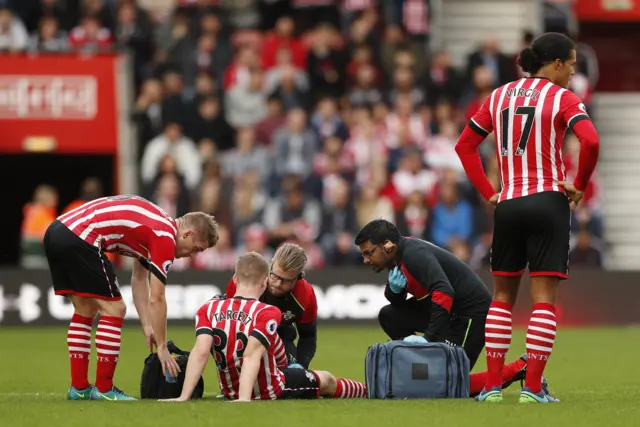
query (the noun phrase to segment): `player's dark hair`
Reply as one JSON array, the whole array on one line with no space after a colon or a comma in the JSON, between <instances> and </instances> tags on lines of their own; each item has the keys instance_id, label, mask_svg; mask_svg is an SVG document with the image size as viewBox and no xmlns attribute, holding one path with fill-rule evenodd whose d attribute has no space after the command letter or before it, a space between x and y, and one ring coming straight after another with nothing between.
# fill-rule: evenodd
<instances>
[{"instance_id":1,"label":"player's dark hair","mask_svg":"<svg viewBox=\"0 0 640 427\"><path fill-rule=\"evenodd\" d=\"M573 41L563 34L550 32L543 35L534 40L532 46L522 50L518 58L518 64L525 73L535 74L545 65L553 62L559 59L564 62L571 58L571 51L575 49Z\"/></svg>"},{"instance_id":2,"label":"player's dark hair","mask_svg":"<svg viewBox=\"0 0 640 427\"><path fill-rule=\"evenodd\" d=\"M368 241L375 245L381 244L387 241L387 240L393 243L397 243L401 239L401 234L395 225L388 221L382 219L378 219L370 222L363 227L355 237L354 242L356 245L360 245Z\"/></svg>"}]
</instances>

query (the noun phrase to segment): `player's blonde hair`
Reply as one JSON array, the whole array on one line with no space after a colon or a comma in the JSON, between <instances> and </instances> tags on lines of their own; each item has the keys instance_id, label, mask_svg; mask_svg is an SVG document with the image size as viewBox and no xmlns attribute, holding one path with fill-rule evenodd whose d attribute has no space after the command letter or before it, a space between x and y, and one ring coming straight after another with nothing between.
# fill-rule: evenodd
<instances>
[{"instance_id":1,"label":"player's blonde hair","mask_svg":"<svg viewBox=\"0 0 640 427\"><path fill-rule=\"evenodd\" d=\"M237 259L236 264L235 276L238 284L242 284L254 286L260 285L264 279L268 276L270 268L268 261L260 254L256 252L249 252L242 255Z\"/></svg>"},{"instance_id":2,"label":"player's blonde hair","mask_svg":"<svg viewBox=\"0 0 640 427\"><path fill-rule=\"evenodd\" d=\"M273 260L273 264L276 264L281 268L286 271L302 272L307 264L307 257L303 248L297 244L291 243L285 243L279 246L274 255Z\"/></svg>"},{"instance_id":3,"label":"player's blonde hair","mask_svg":"<svg viewBox=\"0 0 640 427\"><path fill-rule=\"evenodd\" d=\"M193 227L198 235L208 242L209 247L212 247L216 245L219 239L218 224L214 217L214 216L201 212L191 212L184 215L182 218L186 227Z\"/></svg>"}]
</instances>

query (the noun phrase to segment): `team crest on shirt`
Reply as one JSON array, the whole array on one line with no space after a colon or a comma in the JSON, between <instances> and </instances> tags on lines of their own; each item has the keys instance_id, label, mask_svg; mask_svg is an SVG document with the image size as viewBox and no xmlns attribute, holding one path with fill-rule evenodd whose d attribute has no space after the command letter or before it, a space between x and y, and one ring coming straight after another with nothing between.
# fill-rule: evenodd
<instances>
[{"instance_id":1,"label":"team crest on shirt","mask_svg":"<svg viewBox=\"0 0 640 427\"><path fill-rule=\"evenodd\" d=\"M168 274L168 272L173 262L174 261L167 260L169 261L165 261L162 265L162 268L165 274Z\"/></svg>"},{"instance_id":2,"label":"team crest on shirt","mask_svg":"<svg viewBox=\"0 0 640 427\"><path fill-rule=\"evenodd\" d=\"M277 322L274 320L269 320L266 325L266 330L270 335L274 335L276 333L277 329Z\"/></svg>"},{"instance_id":3,"label":"team crest on shirt","mask_svg":"<svg viewBox=\"0 0 640 427\"><path fill-rule=\"evenodd\" d=\"M586 113L587 112L586 107L583 103L580 103L579 105L579 109Z\"/></svg>"},{"instance_id":4,"label":"team crest on shirt","mask_svg":"<svg viewBox=\"0 0 640 427\"><path fill-rule=\"evenodd\" d=\"M296 315L289 310L287 310L287 311L283 313L283 319L287 321L292 320L295 316Z\"/></svg>"},{"instance_id":5,"label":"team crest on shirt","mask_svg":"<svg viewBox=\"0 0 640 427\"><path fill-rule=\"evenodd\" d=\"M311 372L310 371L306 371L305 374L309 381L311 382L315 382L316 380L316 379L315 375Z\"/></svg>"}]
</instances>

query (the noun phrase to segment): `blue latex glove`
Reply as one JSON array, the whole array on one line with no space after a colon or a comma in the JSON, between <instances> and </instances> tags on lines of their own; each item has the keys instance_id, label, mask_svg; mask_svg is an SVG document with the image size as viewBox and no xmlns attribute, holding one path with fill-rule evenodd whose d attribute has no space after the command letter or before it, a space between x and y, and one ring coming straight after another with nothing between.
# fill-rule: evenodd
<instances>
[{"instance_id":1,"label":"blue latex glove","mask_svg":"<svg viewBox=\"0 0 640 427\"><path fill-rule=\"evenodd\" d=\"M400 268L396 267L389 272L388 279L388 283L390 288L393 293L400 294L404 290L407 284L407 280Z\"/></svg>"},{"instance_id":2,"label":"blue latex glove","mask_svg":"<svg viewBox=\"0 0 640 427\"><path fill-rule=\"evenodd\" d=\"M406 342L418 344L424 344L428 343L427 339L422 336L416 335L411 335L404 338L403 341Z\"/></svg>"},{"instance_id":3,"label":"blue latex glove","mask_svg":"<svg viewBox=\"0 0 640 427\"><path fill-rule=\"evenodd\" d=\"M293 363L289 365L288 368L297 369L303 369L305 368L301 365L297 363Z\"/></svg>"}]
</instances>

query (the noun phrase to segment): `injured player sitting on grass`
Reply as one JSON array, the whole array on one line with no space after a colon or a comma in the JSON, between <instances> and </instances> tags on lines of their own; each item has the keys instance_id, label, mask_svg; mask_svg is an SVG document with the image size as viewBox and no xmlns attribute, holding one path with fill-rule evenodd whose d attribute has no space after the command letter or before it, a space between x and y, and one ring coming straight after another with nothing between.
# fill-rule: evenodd
<instances>
[{"instance_id":1,"label":"injured player sitting on grass","mask_svg":"<svg viewBox=\"0 0 640 427\"><path fill-rule=\"evenodd\" d=\"M246 402L253 400L300 399L315 399L321 396L331 398L366 398L366 386L359 382L335 377L328 372L294 368L287 368L288 362L284 345L277 332L283 314L278 308L260 301L260 297L267 287L270 266L265 258L252 251L239 257L236 264L236 294L229 298L214 298L206 302L196 313L196 342L188 361L181 397L162 401L182 402L189 399L208 362L209 355L213 354L217 368L222 393L231 401Z\"/></svg>"}]
</instances>

